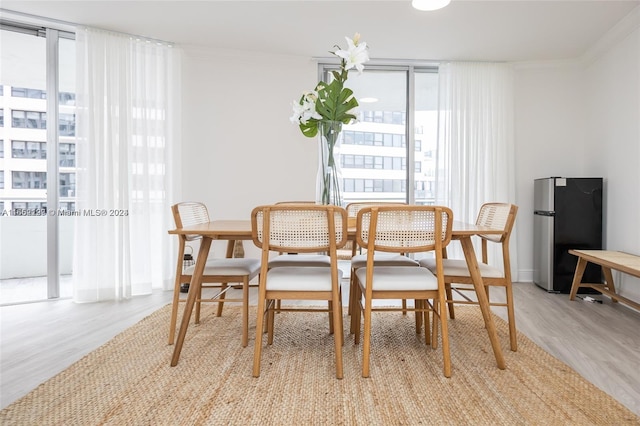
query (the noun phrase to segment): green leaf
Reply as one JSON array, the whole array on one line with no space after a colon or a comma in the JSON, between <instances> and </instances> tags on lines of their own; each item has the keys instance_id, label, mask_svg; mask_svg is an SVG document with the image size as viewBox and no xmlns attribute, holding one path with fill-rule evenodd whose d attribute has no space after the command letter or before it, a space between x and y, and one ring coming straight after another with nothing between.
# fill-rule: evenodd
<instances>
[{"instance_id":1,"label":"green leaf","mask_svg":"<svg viewBox=\"0 0 640 426\"><path fill-rule=\"evenodd\" d=\"M318 121L316 120L310 120L305 124L300 123L299 127L304 136L311 138L316 136L318 132Z\"/></svg>"}]
</instances>

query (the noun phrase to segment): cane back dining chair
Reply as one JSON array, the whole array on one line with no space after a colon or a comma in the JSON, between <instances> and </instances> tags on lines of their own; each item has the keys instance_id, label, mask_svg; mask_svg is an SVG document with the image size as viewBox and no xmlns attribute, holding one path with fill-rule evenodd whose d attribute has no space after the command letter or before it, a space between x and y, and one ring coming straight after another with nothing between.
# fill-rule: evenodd
<instances>
[{"instance_id":1,"label":"cane back dining chair","mask_svg":"<svg viewBox=\"0 0 640 426\"><path fill-rule=\"evenodd\" d=\"M303 254L297 253L285 253L279 252L277 257L272 257L269 261L269 269L273 268L291 266L296 266L300 267L307 266L324 266L328 267L331 265L330 258L326 253L307 253ZM277 205L294 205L301 204L305 205L316 204L315 201L280 201L275 203ZM281 306L281 300L277 300L277 304L278 310Z\"/></svg>"},{"instance_id":2,"label":"cane back dining chair","mask_svg":"<svg viewBox=\"0 0 640 426\"><path fill-rule=\"evenodd\" d=\"M385 201L359 201L357 202L352 202L347 204L345 208L347 212L349 226L355 226L358 212L363 208L384 205L407 205L403 202ZM339 258L341 258L341 253L339 252L350 248L351 251L348 255L343 257L351 261L354 256L363 253L363 248L358 246L354 241L348 241L344 248L338 252Z\"/></svg>"},{"instance_id":3,"label":"cane back dining chair","mask_svg":"<svg viewBox=\"0 0 640 426\"><path fill-rule=\"evenodd\" d=\"M330 266L330 260L329 255L317 253L307 253L303 254L297 253L279 253L279 256L274 257L269 260L269 268L274 268L284 266ZM273 204L277 205L316 205L315 201L280 201Z\"/></svg>"},{"instance_id":4,"label":"cane back dining chair","mask_svg":"<svg viewBox=\"0 0 640 426\"><path fill-rule=\"evenodd\" d=\"M451 377L451 368L447 316L441 314L446 302L442 265L443 250L451 241L453 216L452 211L446 207L432 206L408 205L404 206L382 206L365 208L360 210L357 217L356 234L357 243L367 249L367 266L355 270L356 294L353 315L357 317L354 334L356 345L360 339L361 314L364 318L362 377L370 377L370 366L372 312L397 310L414 312L423 315L425 327L425 342L435 348L437 344L438 326L441 330L443 361L443 369L445 377ZM375 264L374 252L403 253L417 253L434 251L437 266L435 274L425 268L400 266L380 266ZM387 307L373 307L373 301L377 299L415 299L415 306ZM433 327L430 335L429 326L429 312L433 312ZM416 320L416 328L421 326Z\"/></svg>"},{"instance_id":5,"label":"cane back dining chair","mask_svg":"<svg viewBox=\"0 0 640 426\"><path fill-rule=\"evenodd\" d=\"M489 302L490 306L501 306L507 309L511 351L517 351L517 339L509 251L509 241L516 217L518 206L507 203L485 203L481 207L475 224L503 230L503 234L494 234L480 235L481 241L481 260L478 264ZM455 319L454 304L477 304L477 300L468 297L467 292L475 292L466 261L462 259L443 259L443 265L445 285L447 290L447 300L450 318ZM500 245L501 259L495 263L500 266L489 265L488 242ZM489 288L495 286L505 288L505 302L491 300ZM431 259L421 259L420 264L433 272L436 267L435 261ZM453 292L462 297L454 300Z\"/></svg>"},{"instance_id":6,"label":"cane back dining chair","mask_svg":"<svg viewBox=\"0 0 640 426\"><path fill-rule=\"evenodd\" d=\"M259 286L255 344L253 366L253 377L259 377L262 351L263 324L266 320L268 345L272 345L274 336L274 312L329 312L329 332L334 334L336 375L340 380L343 376L342 353L343 338L342 313L340 282L342 274L338 267L336 250L347 242L347 222L346 211L340 207L329 205L301 204L281 204L255 207L251 215L253 243L262 251L262 265ZM269 268L269 253L274 252L301 253L327 252L330 260L330 266L304 266L294 265ZM275 302L282 300L328 300L328 308L322 308L300 305L281 307Z\"/></svg>"},{"instance_id":7,"label":"cane back dining chair","mask_svg":"<svg viewBox=\"0 0 640 426\"><path fill-rule=\"evenodd\" d=\"M200 321L200 308L201 302L212 302L217 303L217 316L221 316L225 302L242 302L242 346L246 347L248 343L248 321L249 291L250 281L260 273L260 260L248 258L224 258L208 260L202 278L202 287L196 299L195 321L197 325ZM193 265L183 269L183 258L187 242L202 239L196 235L178 235L179 243L171 318L170 322L169 341L170 345L174 343L178 309L181 284L190 282L194 269ZM201 202L180 202L172 206L173 217L177 228L206 223L210 221L207 207ZM225 298L227 291L232 288L228 283L242 283L242 298ZM202 288L216 288L220 290L210 299L202 299Z\"/></svg>"},{"instance_id":8,"label":"cane back dining chair","mask_svg":"<svg viewBox=\"0 0 640 426\"><path fill-rule=\"evenodd\" d=\"M366 250L359 246L356 241L353 240L348 242L343 251L348 247L351 251L349 257L351 270L350 273L350 286L348 312L351 317L350 333L354 333L355 321L359 318L352 315L355 296L355 271L360 268L366 266L367 262L367 257ZM376 265L385 266L419 266L418 262L408 257L404 254L392 253L374 253L374 261ZM364 208L385 205L406 205L406 203L386 201L363 201L349 203L345 208L347 211L349 226L355 226L358 212ZM406 301L403 299L402 303L406 308ZM402 314L407 314L404 310Z\"/></svg>"}]
</instances>

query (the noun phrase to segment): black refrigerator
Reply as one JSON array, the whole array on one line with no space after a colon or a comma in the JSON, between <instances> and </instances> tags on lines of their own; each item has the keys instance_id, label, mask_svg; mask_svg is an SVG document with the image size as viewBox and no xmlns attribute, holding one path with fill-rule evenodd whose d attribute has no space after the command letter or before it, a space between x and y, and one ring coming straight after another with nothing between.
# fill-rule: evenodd
<instances>
[{"instance_id":1,"label":"black refrigerator","mask_svg":"<svg viewBox=\"0 0 640 426\"><path fill-rule=\"evenodd\" d=\"M534 256L533 279L535 284L549 292L569 293L577 263L577 257L568 253L569 249L602 249L602 226L603 178L575 178L551 177L534 180ZM601 267L588 263L582 282L602 283ZM580 292L589 292L589 289L580 289Z\"/></svg>"}]
</instances>

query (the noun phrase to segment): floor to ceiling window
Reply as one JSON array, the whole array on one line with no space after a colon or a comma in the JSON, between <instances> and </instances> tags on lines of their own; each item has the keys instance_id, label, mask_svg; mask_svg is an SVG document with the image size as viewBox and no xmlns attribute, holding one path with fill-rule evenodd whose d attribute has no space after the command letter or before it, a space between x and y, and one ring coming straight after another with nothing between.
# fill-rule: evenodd
<instances>
[{"instance_id":1,"label":"floor to ceiling window","mask_svg":"<svg viewBox=\"0 0 640 426\"><path fill-rule=\"evenodd\" d=\"M343 126L343 138L339 153L342 172L344 203L359 201L386 201L409 202L419 204L434 204L434 193L437 128L437 68L431 67L368 66L361 74L350 77L347 85L354 93L359 102L357 123ZM323 75L328 79L333 66L327 65L320 68Z\"/></svg>"},{"instance_id":2,"label":"floor to ceiling window","mask_svg":"<svg viewBox=\"0 0 640 426\"><path fill-rule=\"evenodd\" d=\"M71 296L73 225L75 208L75 45L73 34L53 29L2 21L0 35L2 39L0 85L2 120L0 128L0 252L0 304L7 304Z\"/></svg>"}]
</instances>

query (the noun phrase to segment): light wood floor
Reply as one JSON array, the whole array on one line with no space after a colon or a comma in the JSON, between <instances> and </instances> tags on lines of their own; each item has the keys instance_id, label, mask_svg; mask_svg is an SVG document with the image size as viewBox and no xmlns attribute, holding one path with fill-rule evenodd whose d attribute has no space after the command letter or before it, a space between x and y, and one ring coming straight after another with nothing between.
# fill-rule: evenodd
<instances>
[{"instance_id":1,"label":"light wood floor","mask_svg":"<svg viewBox=\"0 0 640 426\"><path fill-rule=\"evenodd\" d=\"M640 317L640 313L606 299L603 304L568 300L568 295L550 294L530 283L516 283L514 287L518 329L551 354L570 365L573 369L640 416ZM170 302L171 292L156 292L150 296L138 297L127 301L90 304L76 304L68 300L0 307L1 331L0 407L5 407L142 318ZM504 317L503 309L496 307L496 313ZM503 350L508 350L508 343L503 341ZM247 350L253 350L251 342Z\"/></svg>"}]
</instances>

